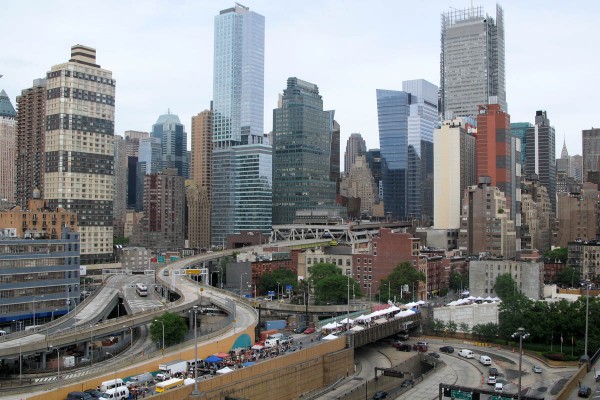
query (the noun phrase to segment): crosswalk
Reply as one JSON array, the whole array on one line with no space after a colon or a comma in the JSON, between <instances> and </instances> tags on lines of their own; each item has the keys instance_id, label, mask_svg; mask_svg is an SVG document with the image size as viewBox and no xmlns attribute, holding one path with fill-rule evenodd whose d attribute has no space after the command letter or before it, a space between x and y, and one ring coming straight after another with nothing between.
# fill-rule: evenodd
<instances>
[{"instance_id":1,"label":"crosswalk","mask_svg":"<svg viewBox=\"0 0 600 400\"><path fill-rule=\"evenodd\" d=\"M160 301L156 300L148 299L130 300L128 299L127 301L130 307L134 310L139 310L143 309L147 310L162 307L163 305Z\"/></svg>"},{"instance_id":2,"label":"crosswalk","mask_svg":"<svg viewBox=\"0 0 600 400\"><path fill-rule=\"evenodd\" d=\"M80 372L69 373L62 375L61 373L61 381L64 380L68 380L70 379L82 377L87 375L90 373L89 368L88 370L78 371ZM48 383L56 381L58 378L57 374L52 376L43 377L39 378L35 378L34 381L36 383Z\"/></svg>"}]
</instances>

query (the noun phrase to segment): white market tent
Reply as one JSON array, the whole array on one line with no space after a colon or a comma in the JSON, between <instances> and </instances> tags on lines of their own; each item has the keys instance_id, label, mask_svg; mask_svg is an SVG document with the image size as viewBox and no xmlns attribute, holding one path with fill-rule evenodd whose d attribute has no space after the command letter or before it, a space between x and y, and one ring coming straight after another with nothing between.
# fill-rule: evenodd
<instances>
[{"instance_id":1,"label":"white market tent","mask_svg":"<svg viewBox=\"0 0 600 400\"><path fill-rule=\"evenodd\" d=\"M216 371L217 374L224 374L229 373L234 371L232 369L228 367L225 367L221 369Z\"/></svg>"},{"instance_id":2,"label":"white market tent","mask_svg":"<svg viewBox=\"0 0 600 400\"><path fill-rule=\"evenodd\" d=\"M322 338L324 340L329 340L338 339L339 337L335 335L331 334L328 335Z\"/></svg>"}]
</instances>

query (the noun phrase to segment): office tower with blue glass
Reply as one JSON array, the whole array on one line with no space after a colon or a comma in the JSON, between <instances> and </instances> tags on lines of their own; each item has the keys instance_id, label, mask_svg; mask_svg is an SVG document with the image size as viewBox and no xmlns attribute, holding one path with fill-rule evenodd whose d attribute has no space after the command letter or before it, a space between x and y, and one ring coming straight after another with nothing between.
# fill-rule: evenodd
<instances>
[{"instance_id":1,"label":"office tower with blue glass","mask_svg":"<svg viewBox=\"0 0 600 400\"><path fill-rule=\"evenodd\" d=\"M441 110L443 119L451 119L457 117L476 116L479 105L490 103L490 97L495 97L493 102L499 104L502 111L507 112L505 73L505 46L503 8L497 4L495 18L484 13L483 7L477 6L464 9L454 9L442 14L441 19L440 100Z\"/></svg>"},{"instance_id":2,"label":"office tower with blue glass","mask_svg":"<svg viewBox=\"0 0 600 400\"><path fill-rule=\"evenodd\" d=\"M377 89L377 99L384 209L386 214L395 220L413 219L432 222L433 218L433 133L438 123L437 95L438 91L437 86L425 80L420 79L402 82L402 91Z\"/></svg>"},{"instance_id":3,"label":"office tower with blue glass","mask_svg":"<svg viewBox=\"0 0 600 400\"><path fill-rule=\"evenodd\" d=\"M224 245L228 234L249 230L270 232L272 206L271 177L272 159L271 146L264 142L263 121L264 115L264 42L265 22L264 17L236 3L234 7L222 11L215 17L214 36L213 103L213 174L211 194L213 207L212 214L212 245Z\"/></svg>"},{"instance_id":4,"label":"office tower with blue glass","mask_svg":"<svg viewBox=\"0 0 600 400\"><path fill-rule=\"evenodd\" d=\"M296 212L302 210L322 210L335 208L336 184L330 177L330 160L332 125L332 112L323 110L323 101L317 85L293 77L287 79L287 87L284 91L280 107L273 111L273 225L292 224L296 216Z\"/></svg>"},{"instance_id":5,"label":"office tower with blue glass","mask_svg":"<svg viewBox=\"0 0 600 400\"><path fill-rule=\"evenodd\" d=\"M151 136L160 139L161 145L161 151L162 165L160 170L167 169L177 169L177 174L187 179L189 176L189 164L187 156L187 134L183 125L178 116L170 113L170 110L168 113L160 116L152 128Z\"/></svg>"}]
</instances>

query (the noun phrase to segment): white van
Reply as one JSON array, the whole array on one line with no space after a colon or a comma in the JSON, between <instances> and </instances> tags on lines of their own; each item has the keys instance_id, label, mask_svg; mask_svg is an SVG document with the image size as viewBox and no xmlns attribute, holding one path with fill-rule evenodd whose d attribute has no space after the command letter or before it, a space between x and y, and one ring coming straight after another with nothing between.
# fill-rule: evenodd
<instances>
[{"instance_id":1,"label":"white van","mask_svg":"<svg viewBox=\"0 0 600 400\"><path fill-rule=\"evenodd\" d=\"M117 400L128 399L129 397L129 391L127 387L125 386L121 386L119 387L113 388L108 390L103 393L102 397L99 398L99 400Z\"/></svg>"},{"instance_id":2,"label":"white van","mask_svg":"<svg viewBox=\"0 0 600 400\"><path fill-rule=\"evenodd\" d=\"M270 348L278 346L280 343L279 339L266 339L264 345L265 347Z\"/></svg>"},{"instance_id":3,"label":"white van","mask_svg":"<svg viewBox=\"0 0 600 400\"><path fill-rule=\"evenodd\" d=\"M491 358L487 356L483 355L481 357L480 355L479 362L483 365L487 366L491 365Z\"/></svg>"},{"instance_id":4,"label":"white van","mask_svg":"<svg viewBox=\"0 0 600 400\"><path fill-rule=\"evenodd\" d=\"M458 352L458 354L459 356L467 358L474 358L474 352L468 349L463 349Z\"/></svg>"},{"instance_id":5,"label":"white van","mask_svg":"<svg viewBox=\"0 0 600 400\"><path fill-rule=\"evenodd\" d=\"M267 339L275 339L280 340L284 338L284 335L281 333L274 333L276 334L269 335Z\"/></svg>"},{"instance_id":6,"label":"white van","mask_svg":"<svg viewBox=\"0 0 600 400\"><path fill-rule=\"evenodd\" d=\"M125 386L125 384L122 379L118 378L102 382L100 386L100 390L101 392L105 392L116 387L121 387Z\"/></svg>"}]
</instances>

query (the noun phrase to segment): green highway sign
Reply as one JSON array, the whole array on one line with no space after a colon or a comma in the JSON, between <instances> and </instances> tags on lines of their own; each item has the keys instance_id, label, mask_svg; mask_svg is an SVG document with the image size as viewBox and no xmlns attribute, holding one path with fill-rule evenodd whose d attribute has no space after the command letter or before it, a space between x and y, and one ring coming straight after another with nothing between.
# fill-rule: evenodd
<instances>
[{"instance_id":1,"label":"green highway sign","mask_svg":"<svg viewBox=\"0 0 600 400\"><path fill-rule=\"evenodd\" d=\"M491 400L511 400L514 398L512 397L495 396L491 396L490 399Z\"/></svg>"},{"instance_id":2,"label":"green highway sign","mask_svg":"<svg viewBox=\"0 0 600 400\"><path fill-rule=\"evenodd\" d=\"M465 392L458 390L452 390L451 393L451 397L454 399L458 399L471 400L472 398L472 392Z\"/></svg>"}]
</instances>

